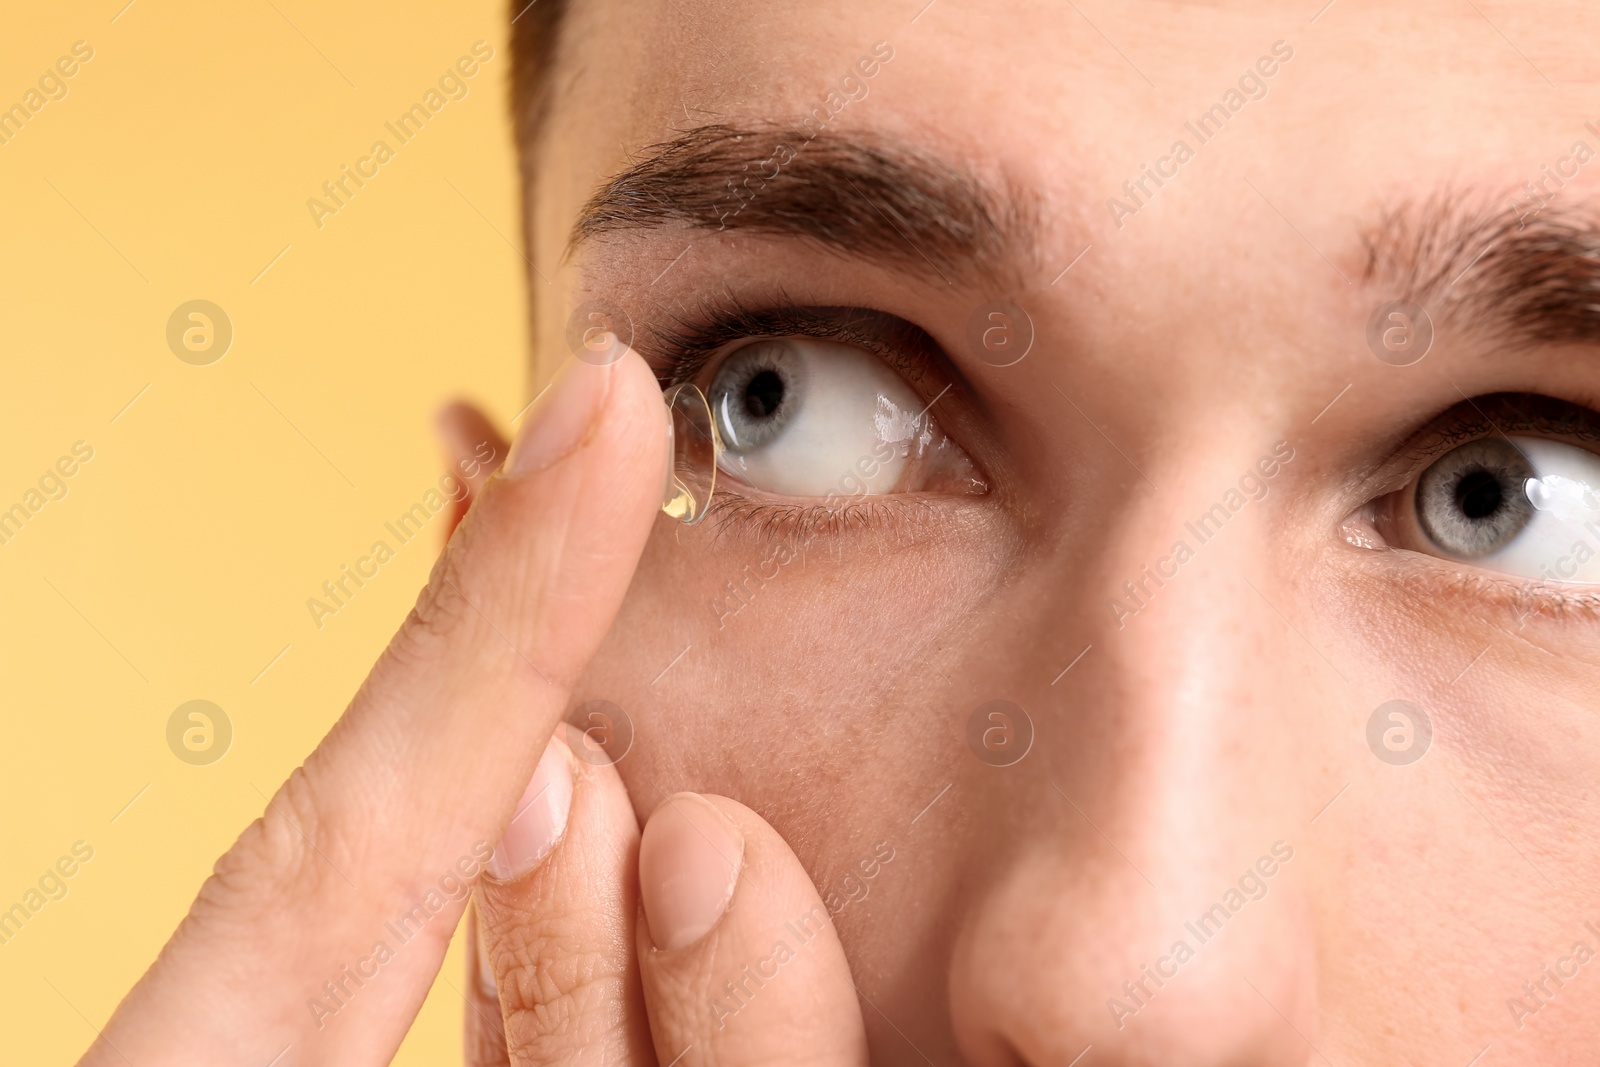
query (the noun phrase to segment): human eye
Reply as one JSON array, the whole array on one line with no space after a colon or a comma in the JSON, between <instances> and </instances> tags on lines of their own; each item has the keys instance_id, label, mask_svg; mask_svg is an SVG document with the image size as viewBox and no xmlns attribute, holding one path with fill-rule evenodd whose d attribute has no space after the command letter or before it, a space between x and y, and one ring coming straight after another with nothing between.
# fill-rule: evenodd
<instances>
[{"instance_id":1,"label":"human eye","mask_svg":"<svg viewBox=\"0 0 1600 1067\"><path fill-rule=\"evenodd\" d=\"M1432 460L1408 485L1379 504L1377 528L1391 545L1466 563L1512 577L1559 584L1600 585L1600 414L1547 397L1501 396L1467 402L1432 432Z\"/></svg>"},{"instance_id":2,"label":"human eye","mask_svg":"<svg viewBox=\"0 0 1600 1067\"><path fill-rule=\"evenodd\" d=\"M718 489L746 499L831 506L862 499L931 493L978 495L987 491L986 483L966 451L944 431L933 411L938 395L925 395L938 378L927 348L935 343L913 325L883 313L841 308L780 308L761 312L720 313L674 340L670 354L680 377L687 371L704 393L722 443Z\"/></svg>"}]
</instances>

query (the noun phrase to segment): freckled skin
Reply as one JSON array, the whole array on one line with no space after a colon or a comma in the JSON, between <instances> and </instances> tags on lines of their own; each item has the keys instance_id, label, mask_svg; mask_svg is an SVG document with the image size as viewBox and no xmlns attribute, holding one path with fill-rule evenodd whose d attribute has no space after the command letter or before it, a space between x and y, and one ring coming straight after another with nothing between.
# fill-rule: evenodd
<instances>
[{"instance_id":1,"label":"freckled skin","mask_svg":"<svg viewBox=\"0 0 1600 1067\"><path fill-rule=\"evenodd\" d=\"M1262 4L1064 5L1022 2L904 5L591 2L573 5L564 67L529 200L535 243L536 349L560 357L568 311L587 296L612 296L641 324L694 309L701 293L884 309L924 328L949 352L963 381L933 411L992 486L988 496L882 510L863 524L796 535L714 516L691 530L660 520L616 627L575 694L628 708L638 734L620 769L641 817L678 789L721 794L746 803L785 836L820 887L836 887L883 840L896 854L836 919L861 996L875 1063L1067 1063L1092 1043L1091 1064L1467 1063L1489 1044L1495 1062L1588 1063L1600 1032L1600 974L1592 963L1521 1014L1509 1003L1581 941L1600 951L1600 847L1594 843L1600 671L1594 620L1580 610L1520 612L1487 573L1420 554L1349 544L1339 524L1392 485L1368 479L1409 435L1464 397L1523 390L1592 406L1600 396L1592 352L1580 346L1507 347L1474 333L1444 331L1421 363L1395 368L1367 350L1367 316L1393 294L1365 285L1360 230L1382 207L1453 186L1498 205L1593 133L1598 15L1584 6L1337 3L1321 14ZM795 242L666 228L610 237L562 259L572 219L596 185L690 122L793 120L881 39L896 51L836 126L914 145L1037 200L1037 254L1017 258L1004 291L929 278ZM1014 367L986 367L965 349L969 314L998 297L1026 307L1038 333L1033 351ZM1026 708L1036 735L1021 763L995 768L967 749L968 715L994 698ZM1372 710L1401 698L1428 710L1433 747L1409 766L1380 761L1365 742ZM1206 944L1187 930L1282 841L1293 854ZM1187 530L1282 441L1294 455L1203 544ZM1204 144L1187 129L1279 43L1274 75ZM797 556L720 618L712 604L787 536ZM1142 976L1182 940L1195 951L1160 988ZM1575 208L1593 197L1600 168L1586 165L1559 195ZM1144 164L1164 176L1133 212L1117 209ZM1184 140L1193 158L1161 163Z\"/></svg>"}]
</instances>

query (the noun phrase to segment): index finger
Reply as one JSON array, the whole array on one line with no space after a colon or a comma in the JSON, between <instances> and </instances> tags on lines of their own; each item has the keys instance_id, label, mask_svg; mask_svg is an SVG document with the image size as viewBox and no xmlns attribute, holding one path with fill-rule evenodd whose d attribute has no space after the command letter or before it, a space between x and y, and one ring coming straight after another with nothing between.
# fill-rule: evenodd
<instances>
[{"instance_id":1,"label":"index finger","mask_svg":"<svg viewBox=\"0 0 1600 1067\"><path fill-rule=\"evenodd\" d=\"M388 1062L432 982L475 876L511 814L583 670L614 620L658 509L667 461L667 418L653 374L635 353L606 366L571 361L531 412L511 454L447 546L418 601L342 718L224 857L160 959L120 1007L86 1062L141 1062L137 1052L219 1062L266 1062L286 1044L299 1051L282 1062Z\"/></svg>"}]
</instances>

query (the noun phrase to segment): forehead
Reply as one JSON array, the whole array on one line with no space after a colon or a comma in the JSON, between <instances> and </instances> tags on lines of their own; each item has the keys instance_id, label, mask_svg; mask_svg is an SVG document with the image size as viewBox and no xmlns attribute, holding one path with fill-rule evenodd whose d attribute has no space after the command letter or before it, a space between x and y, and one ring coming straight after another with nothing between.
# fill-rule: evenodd
<instances>
[{"instance_id":1,"label":"forehead","mask_svg":"<svg viewBox=\"0 0 1600 1067\"><path fill-rule=\"evenodd\" d=\"M1218 192L1234 197L1249 178L1287 217L1314 220L1394 194L1456 181L1507 189L1533 179L1583 133L1597 69L1583 49L1600 28L1600 11L1578 3L1523 14L1506 5L1337 1L1322 10L1261 3L1037 3L1018 0L859 5L827 0L786 3L590 0L572 5L564 32L546 159L559 164L544 190L567 213L644 149L707 122L795 121L824 107L834 130L863 130L905 140L1037 191L1060 226L1117 229L1112 198L1135 204L1122 187L1184 140L1197 154L1176 180L1194 191L1149 200L1162 225L1201 225L1184 210ZM1221 135L1201 143L1211 126L1191 128L1213 107L1243 98ZM875 46L894 55L869 77L861 73Z\"/></svg>"}]
</instances>

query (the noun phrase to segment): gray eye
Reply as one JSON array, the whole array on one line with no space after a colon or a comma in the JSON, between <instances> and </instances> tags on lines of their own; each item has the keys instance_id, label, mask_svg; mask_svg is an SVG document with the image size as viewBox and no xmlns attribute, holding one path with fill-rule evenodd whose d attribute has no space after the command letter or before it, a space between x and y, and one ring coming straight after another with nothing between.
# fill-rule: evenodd
<instances>
[{"instance_id":1,"label":"gray eye","mask_svg":"<svg viewBox=\"0 0 1600 1067\"><path fill-rule=\"evenodd\" d=\"M1421 529L1438 548L1461 560L1479 559L1506 547L1529 523L1536 513L1524 486L1537 476L1525 455L1504 437L1476 439L1447 453L1426 470L1418 481L1415 500L1416 516Z\"/></svg>"},{"instance_id":2,"label":"gray eye","mask_svg":"<svg viewBox=\"0 0 1600 1067\"><path fill-rule=\"evenodd\" d=\"M800 358L787 340L754 343L732 354L718 371L708 392L708 400L727 448L735 452L754 451L774 441L802 410L806 391L805 361Z\"/></svg>"},{"instance_id":3,"label":"gray eye","mask_svg":"<svg viewBox=\"0 0 1600 1067\"><path fill-rule=\"evenodd\" d=\"M879 357L859 346L805 337L758 339L728 353L709 373L705 393L724 446L717 466L736 484L757 492L799 500L821 500L826 504L866 496L946 490L962 494L985 491L967 456L937 425L925 400Z\"/></svg>"}]
</instances>

